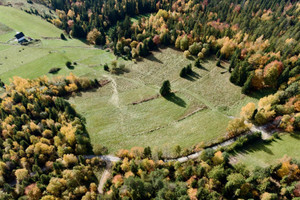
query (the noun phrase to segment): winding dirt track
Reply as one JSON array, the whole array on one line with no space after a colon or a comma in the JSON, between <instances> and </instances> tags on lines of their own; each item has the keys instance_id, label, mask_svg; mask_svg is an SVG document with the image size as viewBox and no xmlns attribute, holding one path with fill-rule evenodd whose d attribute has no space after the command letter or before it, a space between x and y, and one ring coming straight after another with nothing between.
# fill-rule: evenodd
<instances>
[{"instance_id":1,"label":"winding dirt track","mask_svg":"<svg viewBox=\"0 0 300 200\"><path fill-rule=\"evenodd\" d=\"M103 194L103 187L110 175L109 168L110 170L111 165L113 162L117 162L121 160L119 157L110 155L96 156L98 155L87 155L83 157L90 159L94 157L98 157L103 160L107 162L107 166L106 169L102 175L98 186L98 190L100 194ZM244 134L238 136L234 138L227 140L223 142L210 147L208 148L216 149L220 147L228 146L229 145L233 143L239 138L246 135L250 135L254 133L255 132L261 132L262 134L262 139L265 140L271 137L272 133L265 130L265 126L257 126L253 125L250 129L250 131ZM165 159L164 162L179 162L181 163L186 162L189 160L196 159L199 157L203 150L199 151L191 154L187 156L180 157L175 159Z\"/></svg>"}]
</instances>

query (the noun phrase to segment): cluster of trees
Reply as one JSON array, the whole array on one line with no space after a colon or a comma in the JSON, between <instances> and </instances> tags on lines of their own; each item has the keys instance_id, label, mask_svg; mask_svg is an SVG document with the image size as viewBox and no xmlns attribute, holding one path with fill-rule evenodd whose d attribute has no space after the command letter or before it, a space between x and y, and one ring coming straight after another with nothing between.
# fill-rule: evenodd
<instances>
[{"instance_id":1,"label":"cluster of trees","mask_svg":"<svg viewBox=\"0 0 300 200\"><path fill-rule=\"evenodd\" d=\"M100 159L86 160L80 155L93 154L89 136L85 127L85 119L77 113L71 105L61 97L67 95L83 90L98 87L98 81L77 78L72 74L64 78L58 77L50 80L46 77L42 77L34 80L30 80L14 77L10 85L6 85L6 91L5 96L0 99L0 128L1 132L0 139L0 186L1 190L0 199L56 199L60 198L69 199L96 199L97 193L97 180L93 172L93 166L102 162Z\"/></svg>"},{"instance_id":2,"label":"cluster of trees","mask_svg":"<svg viewBox=\"0 0 300 200\"><path fill-rule=\"evenodd\" d=\"M298 2L272 1L263 0L255 1L239 1L225 0L220 5L218 0L206 1L195 1L187 3L179 1L173 1L169 2L157 0L119 1L80 1L56 0L51 2L53 8L57 9L58 18L52 21L75 37L86 38L92 44L105 44L112 48L116 54L125 55L129 58L135 58L139 56L145 56L158 45L171 45L183 51L186 57L195 56L201 59L211 54L216 54L219 59L229 59L231 63L229 70L232 74L230 79L233 83L243 87L243 92L247 94L254 90L269 87L277 88L283 85L290 79L298 76L300 72L299 46L300 32L300 23L298 19L299 6ZM135 15L159 11L148 18L143 18L134 23L131 22L130 17Z\"/></svg>"},{"instance_id":3,"label":"cluster of trees","mask_svg":"<svg viewBox=\"0 0 300 200\"><path fill-rule=\"evenodd\" d=\"M230 60L229 70L231 74L230 80L235 84L243 87L242 93L247 94L254 90L265 88L274 88L285 87L287 82L291 79L299 77L300 70L299 43L300 36L299 32L300 26L299 20L296 20L298 11L298 4L289 2L275 1L271 3L264 0L253 2L248 2L238 1L234 3L228 0L219 5L217 1L201 2L195 2L187 4L183 4L178 2L172 2L172 7L164 10L160 9L155 15L151 15L148 19L144 18L132 24L128 18L118 24L110 33L108 37L114 45L112 45L115 53L127 55L133 58L140 56L145 56L158 45L171 45L183 51L185 56L189 57L193 56L201 59L211 54L216 54L219 60L224 59Z\"/></svg>"},{"instance_id":4,"label":"cluster of trees","mask_svg":"<svg viewBox=\"0 0 300 200\"><path fill-rule=\"evenodd\" d=\"M189 63L186 67L182 68L182 70L180 72L180 77L186 77L187 75L191 75L193 73L192 69L192 65L190 64Z\"/></svg>"},{"instance_id":5,"label":"cluster of trees","mask_svg":"<svg viewBox=\"0 0 300 200\"><path fill-rule=\"evenodd\" d=\"M250 130L244 122L246 120L254 124L259 125L269 124L269 125L283 130L287 132L292 132L300 130L300 80L295 79L290 81L286 89L277 91L275 94L269 95L260 99L257 106L252 102L243 107L241 111L240 118L234 120L229 123L228 130L229 134L237 135L245 131Z\"/></svg>"},{"instance_id":6,"label":"cluster of trees","mask_svg":"<svg viewBox=\"0 0 300 200\"><path fill-rule=\"evenodd\" d=\"M286 158L279 164L265 168L258 167L251 173L242 165L237 165L233 167L228 161L228 153L209 149L203 151L197 160L191 160L186 163L156 161L151 158L151 154L145 155L145 152L152 152L148 148L135 154L125 154L124 160L117 163L113 166L112 179L107 181L104 188L105 194L104 198L117 199L209 199L261 199L265 200L274 199L291 199L295 197L299 197L299 163L290 159Z\"/></svg>"},{"instance_id":7,"label":"cluster of trees","mask_svg":"<svg viewBox=\"0 0 300 200\"><path fill-rule=\"evenodd\" d=\"M49 5L57 12L58 18L51 21L54 23L54 24L63 29L74 37L81 38L85 39L87 37L92 44L105 44L106 40L105 39L106 34L105 33L110 27L116 24L119 20L124 20L125 16L134 16L138 14L148 13L157 11L157 6L159 6L158 1L154 0L145 0L115 1L111 0L107 1L99 1L89 0L81 1L59 0L52 0ZM126 36L126 29L125 34Z\"/></svg>"}]
</instances>

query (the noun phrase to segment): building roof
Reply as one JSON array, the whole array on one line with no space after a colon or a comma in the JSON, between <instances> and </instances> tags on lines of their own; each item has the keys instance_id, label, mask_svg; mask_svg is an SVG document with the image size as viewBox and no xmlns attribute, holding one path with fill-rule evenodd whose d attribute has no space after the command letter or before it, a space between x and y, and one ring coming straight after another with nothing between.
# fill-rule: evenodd
<instances>
[{"instance_id":1,"label":"building roof","mask_svg":"<svg viewBox=\"0 0 300 200\"><path fill-rule=\"evenodd\" d=\"M14 36L18 39L20 39L25 36L23 33L24 32L20 32L18 33Z\"/></svg>"}]
</instances>

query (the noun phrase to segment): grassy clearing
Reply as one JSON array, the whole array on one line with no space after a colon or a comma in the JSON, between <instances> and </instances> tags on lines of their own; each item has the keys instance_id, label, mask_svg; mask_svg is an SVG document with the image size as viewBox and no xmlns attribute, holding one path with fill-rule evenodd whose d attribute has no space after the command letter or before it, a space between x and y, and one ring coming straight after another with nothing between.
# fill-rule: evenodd
<instances>
[{"instance_id":1,"label":"grassy clearing","mask_svg":"<svg viewBox=\"0 0 300 200\"><path fill-rule=\"evenodd\" d=\"M237 162L245 164L249 169L253 169L257 166L265 167L269 165L276 164L285 156L291 157L300 160L299 148L300 142L300 138L299 134L286 134L268 144L263 143L259 143L252 146L243 151L239 152L235 157Z\"/></svg>"},{"instance_id":2,"label":"grassy clearing","mask_svg":"<svg viewBox=\"0 0 300 200\"><path fill-rule=\"evenodd\" d=\"M43 16L45 14L52 16L56 16L56 13L52 10L47 7L47 6L37 3L33 2L34 3L28 3L27 0L12 0L14 1L8 0L0 0L0 5L6 5L10 4L13 7L22 10L26 10L30 11L31 9L33 10L37 10L39 14Z\"/></svg>"},{"instance_id":3,"label":"grassy clearing","mask_svg":"<svg viewBox=\"0 0 300 200\"><path fill-rule=\"evenodd\" d=\"M138 23L139 19L145 18L149 18L151 15L151 13L147 13L149 14L143 14L132 17L131 20L133 23Z\"/></svg>"},{"instance_id":4,"label":"grassy clearing","mask_svg":"<svg viewBox=\"0 0 300 200\"><path fill-rule=\"evenodd\" d=\"M38 38L38 39L44 36L51 37L58 37L62 31L58 29L53 25L43 20L39 17L32 15L26 13L20 10L14 8L8 7L0 6L0 22L4 24L12 29L16 31L23 32L27 35L33 38ZM14 33L13 31L12 35L12 37Z\"/></svg>"},{"instance_id":5,"label":"grassy clearing","mask_svg":"<svg viewBox=\"0 0 300 200\"><path fill-rule=\"evenodd\" d=\"M28 14L22 11L8 7L0 6L0 32L4 34L0 34L0 75L2 80L8 84L8 80L14 76L20 76L24 78L34 78L45 75L50 77L54 75L48 74L49 70L54 67L58 67L62 69L55 75L66 75L71 72L79 76L86 76L95 78L100 76L103 71L101 65L114 59L113 55L100 49L95 48L75 39L69 39L66 41L59 39L60 35L62 31L37 16ZM7 41L14 37L16 31L22 31L27 36L42 40L34 45L24 46L19 45L15 42L11 42L7 43ZM66 61L77 62L77 64L72 71L65 66Z\"/></svg>"},{"instance_id":6,"label":"grassy clearing","mask_svg":"<svg viewBox=\"0 0 300 200\"><path fill-rule=\"evenodd\" d=\"M240 94L240 88L235 86L228 81L229 73L223 73L227 69L216 67L216 62L213 58L203 63L203 69L193 68L195 74L187 80L179 77L180 70L185 66L193 61L184 58L182 52L177 51L170 48L166 48L155 52L151 55L136 64L132 62L126 62L126 66L129 72L119 76L104 74L108 79L111 79L116 83L107 85L96 92L87 92L79 96L68 99L87 120L87 126L95 152L100 149L102 145L108 147L111 154L122 148L130 148L134 146L148 146L164 150L169 149L168 155L175 145L179 144L183 147L188 147L203 142L212 142L225 135L225 130L229 119L228 114L238 114L233 103L242 102L253 100L251 98ZM162 82L168 79L171 83L172 90L176 92L174 98L167 100L161 97L150 101L135 105L131 104L157 95ZM188 115L198 109L205 107L204 109L191 116ZM87 62L91 61L89 58L81 62ZM229 107L225 109L218 109L223 106ZM187 116L184 120L177 121ZM98 60L102 57L96 57ZM223 67L227 67L226 63Z\"/></svg>"},{"instance_id":7,"label":"grassy clearing","mask_svg":"<svg viewBox=\"0 0 300 200\"><path fill-rule=\"evenodd\" d=\"M52 25L44 21L39 17L28 14L15 9L0 6L0 22L14 31L0 35L0 41L5 42L14 36L16 30L21 31L31 37L41 39L41 42L35 45L25 46L0 43L0 56L1 62L0 75L2 80L7 83L10 78L17 75L26 78L35 78L42 75L53 76L47 73L53 67L61 68L57 75L66 75L71 72L77 75L91 78L110 79L112 83L94 92L88 92L69 100L87 120L87 126L95 152L99 151L102 146L107 146L111 154L122 148L130 148L134 146L151 146L152 148L171 149L174 145L179 144L183 147L189 147L194 144L215 141L220 137L224 136L227 123L230 115L238 115L240 108L247 102L256 100L240 94L240 89L229 82L229 74L225 71L228 64L223 63L224 67L217 67L216 62L213 58L206 61L201 69L194 68L194 75L186 79L179 77L180 70L192 61L184 58L182 52L177 51L170 48L160 49L136 64L130 61L124 61L129 72L118 76L109 74L103 70L103 63L109 63L116 58L111 53L89 46L78 40L69 39L65 41L58 39L61 31ZM136 105L131 103L156 96L163 81L168 79L171 83L172 90L176 92L172 99L167 100L162 97ZM73 70L68 69L65 65L66 60L78 63ZM178 121L198 109L203 107L207 108L183 120ZM49 36L53 39L44 39Z\"/></svg>"}]
</instances>

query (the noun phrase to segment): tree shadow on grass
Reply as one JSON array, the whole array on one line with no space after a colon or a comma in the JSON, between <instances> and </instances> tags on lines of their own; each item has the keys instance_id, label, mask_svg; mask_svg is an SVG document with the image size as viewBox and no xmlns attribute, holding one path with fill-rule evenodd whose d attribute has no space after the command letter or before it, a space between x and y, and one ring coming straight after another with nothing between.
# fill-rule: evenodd
<instances>
[{"instance_id":1,"label":"tree shadow on grass","mask_svg":"<svg viewBox=\"0 0 300 200\"><path fill-rule=\"evenodd\" d=\"M68 69L73 70L76 68L72 65L69 66L67 66Z\"/></svg>"},{"instance_id":2,"label":"tree shadow on grass","mask_svg":"<svg viewBox=\"0 0 300 200\"><path fill-rule=\"evenodd\" d=\"M220 64L221 65L218 65L216 66L222 69L227 69L225 67Z\"/></svg>"},{"instance_id":3,"label":"tree shadow on grass","mask_svg":"<svg viewBox=\"0 0 300 200\"><path fill-rule=\"evenodd\" d=\"M163 62L155 57L152 53L148 56L144 58L146 59L154 62L156 62L162 64L163 64Z\"/></svg>"},{"instance_id":4,"label":"tree shadow on grass","mask_svg":"<svg viewBox=\"0 0 300 200\"><path fill-rule=\"evenodd\" d=\"M277 91L275 89L267 88L265 89L258 90L254 92L253 92L248 95L249 96L253 98L259 99L263 97L267 96L271 94L273 94Z\"/></svg>"},{"instance_id":5,"label":"tree shadow on grass","mask_svg":"<svg viewBox=\"0 0 300 200\"><path fill-rule=\"evenodd\" d=\"M126 68L121 69L117 68L113 70L115 71L111 72L116 75L122 75L126 73L129 73L130 71L130 69Z\"/></svg>"},{"instance_id":6,"label":"tree shadow on grass","mask_svg":"<svg viewBox=\"0 0 300 200\"><path fill-rule=\"evenodd\" d=\"M189 74L188 74L182 78L189 80L190 81L195 81L201 77L199 74L193 71Z\"/></svg>"},{"instance_id":7,"label":"tree shadow on grass","mask_svg":"<svg viewBox=\"0 0 300 200\"><path fill-rule=\"evenodd\" d=\"M181 98L175 95L175 93L171 93L168 95L164 96L165 99L172 102L181 107L186 107L186 105L185 101Z\"/></svg>"},{"instance_id":8,"label":"tree shadow on grass","mask_svg":"<svg viewBox=\"0 0 300 200\"><path fill-rule=\"evenodd\" d=\"M300 140L300 133L298 132L294 132L296 133L290 133L290 136L298 140Z\"/></svg>"},{"instance_id":9,"label":"tree shadow on grass","mask_svg":"<svg viewBox=\"0 0 300 200\"><path fill-rule=\"evenodd\" d=\"M202 70L209 71L209 70L204 67L205 66L201 65L198 67L197 68Z\"/></svg>"},{"instance_id":10,"label":"tree shadow on grass","mask_svg":"<svg viewBox=\"0 0 300 200\"><path fill-rule=\"evenodd\" d=\"M193 61L195 61L196 60L194 56L188 56L187 59Z\"/></svg>"},{"instance_id":11,"label":"tree shadow on grass","mask_svg":"<svg viewBox=\"0 0 300 200\"><path fill-rule=\"evenodd\" d=\"M249 144L244 146L240 149L235 150L235 151L231 154L236 155L240 153L245 154L253 153L259 151L263 151L270 155L274 155L274 154L270 148L267 146L271 145L272 142L276 142L276 140L268 142L260 141L254 144Z\"/></svg>"}]
</instances>

